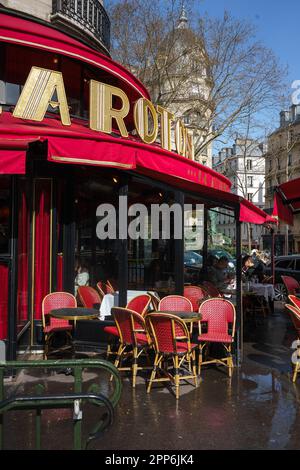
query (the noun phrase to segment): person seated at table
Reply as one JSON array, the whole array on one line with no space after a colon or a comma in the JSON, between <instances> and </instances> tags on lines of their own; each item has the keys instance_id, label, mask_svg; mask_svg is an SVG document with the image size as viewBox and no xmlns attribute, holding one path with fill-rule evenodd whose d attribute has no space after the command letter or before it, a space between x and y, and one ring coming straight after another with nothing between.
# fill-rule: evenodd
<instances>
[{"instance_id":1,"label":"person seated at table","mask_svg":"<svg viewBox=\"0 0 300 470\"><path fill-rule=\"evenodd\" d=\"M243 282L250 281L251 277L253 276L254 268L254 263L251 256L249 255L247 255L243 257L242 262L242 280Z\"/></svg>"},{"instance_id":2,"label":"person seated at table","mask_svg":"<svg viewBox=\"0 0 300 470\"><path fill-rule=\"evenodd\" d=\"M233 278L228 271L228 265L229 261L227 257L222 256L213 264L207 268L207 276L208 280L214 284L220 291L225 291L232 282Z\"/></svg>"},{"instance_id":3,"label":"person seated at table","mask_svg":"<svg viewBox=\"0 0 300 470\"><path fill-rule=\"evenodd\" d=\"M89 284L89 271L87 265L83 263L78 259L75 262L75 279L74 284L75 284L74 288L75 292L75 297L79 286L88 286Z\"/></svg>"},{"instance_id":4,"label":"person seated at table","mask_svg":"<svg viewBox=\"0 0 300 470\"><path fill-rule=\"evenodd\" d=\"M256 252L256 255L254 260L253 261L254 266L253 275L255 278L255 275L260 283L263 282L263 281L265 277L265 271L266 265L262 256L260 253Z\"/></svg>"}]
</instances>

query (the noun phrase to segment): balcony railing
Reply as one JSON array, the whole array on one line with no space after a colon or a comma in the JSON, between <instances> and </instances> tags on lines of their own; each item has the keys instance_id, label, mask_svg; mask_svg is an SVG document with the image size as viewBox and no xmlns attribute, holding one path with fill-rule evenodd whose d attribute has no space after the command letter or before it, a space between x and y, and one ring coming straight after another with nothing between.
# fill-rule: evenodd
<instances>
[{"instance_id":1,"label":"balcony railing","mask_svg":"<svg viewBox=\"0 0 300 470\"><path fill-rule=\"evenodd\" d=\"M68 23L71 26L79 28L81 32L94 38L99 43L101 43L108 51L110 47L110 20L103 6L99 0L53 0L52 10L52 21L61 20Z\"/></svg>"}]
</instances>

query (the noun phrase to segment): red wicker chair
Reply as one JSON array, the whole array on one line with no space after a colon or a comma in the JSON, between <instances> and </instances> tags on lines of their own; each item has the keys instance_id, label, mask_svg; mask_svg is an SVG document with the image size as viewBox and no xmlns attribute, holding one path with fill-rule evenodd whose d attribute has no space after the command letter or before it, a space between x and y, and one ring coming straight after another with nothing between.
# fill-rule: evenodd
<instances>
[{"instance_id":1,"label":"red wicker chair","mask_svg":"<svg viewBox=\"0 0 300 470\"><path fill-rule=\"evenodd\" d=\"M289 295L288 298L291 303L299 310L299 315L300 313L300 298L294 295Z\"/></svg>"},{"instance_id":2,"label":"red wicker chair","mask_svg":"<svg viewBox=\"0 0 300 470\"><path fill-rule=\"evenodd\" d=\"M104 285L106 294L113 294L115 293L115 289L112 285L108 279L105 285L104 283Z\"/></svg>"},{"instance_id":3,"label":"red wicker chair","mask_svg":"<svg viewBox=\"0 0 300 470\"><path fill-rule=\"evenodd\" d=\"M285 306L289 311L293 324L297 333L297 338L300 343L300 311L295 305L285 304ZM293 382L295 382L297 378L297 375L300 371L300 350L298 347L297 349L297 360L295 364L294 365L293 378ZM292 297L294 296L288 296L290 297L288 298Z\"/></svg>"},{"instance_id":4,"label":"red wicker chair","mask_svg":"<svg viewBox=\"0 0 300 470\"><path fill-rule=\"evenodd\" d=\"M158 308L159 311L170 311L174 312L178 311L178 312L182 311L191 312L193 311L193 306L190 300L182 296L176 295L169 295L160 300Z\"/></svg>"},{"instance_id":5,"label":"red wicker chair","mask_svg":"<svg viewBox=\"0 0 300 470\"><path fill-rule=\"evenodd\" d=\"M300 293L300 286L298 281L292 277L290 276L281 276L283 282L286 288L288 295L295 295L296 293Z\"/></svg>"},{"instance_id":6,"label":"red wicker chair","mask_svg":"<svg viewBox=\"0 0 300 470\"><path fill-rule=\"evenodd\" d=\"M85 286L80 286L79 288L78 286L77 294L80 301L83 307L90 308L94 308L94 304L101 304L101 299L98 293L93 287Z\"/></svg>"},{"instance_id":7,"label":"red wicker chair","mask_svg":"<svg viewBox=\"0 0 300 470\"><path fill-rule=\"evenodd\" d=\"M146 314L151 301L151 297L147 294L143 294L135 297L128 302L125 308L136 312L143 316ZM104 329L105 333L114 337L119 337L119 332L116 326L105 326ZM112 354L117 354L111 350L111 345L112 344L108 343L107 350L107 358Z\"/></svg>"},{"instance_id":8,"label":"red wicker chair","mask_svg":"<svg viewBox=\"0 0 300 470\"><path fill-rule=\"evenodd\" d=\"M209 281L203 281L202 283L203 287L207 292L210 297L223 297L223 296L215 286L214 284Z\"/></svg>"},{"instance_id":9,"label":"red wicker chair","mask_svg":"<svg viewBox=\"0 0 300 470\"><path fill-rule=\"evenodd\" d=\"M195 312L197 312L202 301L208 298L208 294L205 290L204 288L197 286L185 286L184 289L184 297L190 300L192 304L194 313Z\"/></svg>"},{"instance_id":10,"label":"red wicker chair","mask_svg":"<svg viewBox=\"0 0 300 470\"><path fill-rule=\"evenodd\" d=\"M115 281L109 280L107 279L106 283L110 288L111 290L112 288L113 292L116 292L118 290L117 285Z\"/></svg>"},{"instance_id":11,"label":"red wicker chair","mask_svg":"<svg viewBox=\"0 0 300 470\"><path fill-rule=\"evenodd\" d=\"M72 294L65 292L54 292L56 293L51 293L45 296L42 303L42 316L43 330L45 339L45 343L44 356L46 360L48 356L50 348L50 344L51 340L56 332L61 331L66 332L67 338L70 340L71 344L69 347L73 348L72 341L72 331L73 327L69 324L68 320L59 319L49 316L50 311L55 309L64 308L68 308L77 307L76 298Z\"/></svg>"},{"instance_id":12,"label":"red wicker chair","mask_svg":"<svg viewBox=\"0 0 300 470\"><path fill-rule=\"evenodd\" d=\"M105 284L101 281L100 281L96 284L101 300L101 302L104 296L105 294L106 296Z\"/></svg>"},{"instance_id":13,"label":"red wicker chair","mask_svg":"<svg viewBox=\"0 0 300 470\"><path fill-rule=\"evenodd\" d=\"M191 344L189 332L184 322L179 318L174 315L162 313L150 313L145 316L146 323L146 327L152 339L155 352L155 356L154 365L147 390L147 393L150 393L153 382L172 381L175 385L175 395L177 400L179 397L179 388L181 380L193 379L196 387L197 385L197 380L196 359L195 355L197 344ZM180 369L186 361L190 375L180 375ZM159 368L167 377L162 377L156 378L156 373ZM174 371L174 376L168 366L168 360L172 359Z\"/></svg>"},{"instance_id":14,"label":"red wicker chair","mask_svg":"<svg viewBox=\"0 0 300 470\"><path fill-rule=\"evenodd\" d=\"M111 283L108 280L106 284L105 282L99 281L96 285L101 297L101 301L103 299L104 295L109 294L114 294L115 292L115 290Z\"/></svg>"},{"instance_id":15,"label":"red wicker chair","mask_svg":"<svg viewBox=\"0 0 300 470\"><path fill-rule=\"evenodd\" d=\"M198 373L200 376L201 367L202 365L212 363L220 363L228 367L229 371L229 377L232 377L233 363L231 352L231 347L234 340L236 316L234 304L222 298L213 298L205 301L200 305L199 312L202 314L201 325L204 321L207 325L207 332L199 335L198 340L200 342L199 347L200 352L199 356ZM220 359L213 359L203 362L203 349L210 343L221 343L228 354L226 358ZM229 326L232 325L232 329L229 333Z\"/></svg>"},{"instance_id":16,"label":"red wicker chair","mask_svg":"<svg viewBox=\"0 0 300 470\"><path fill-rule=\"evenodd\" d=\"M126 307L127 309L132 310L138 313L143 316L147 313L149 306L151 302L151 298L150 295L146 294L142 294L137 296L133 298L127 303Z\"/></svg>"},{"instance_id":17,"label":"red wicker chair","mask_svg":"<svg viewBox=\"0 0 300 470\"><path fill-rule=\"evenodd\" d=\"M133 387L135 388L137 371L146 368L138 365L138 361L142 353L146 351L150 344L148 337L145 330L145 320L140 314L126 308L114 307L110 310L115 321L119 336L119 345L116 358L114 364L118 369L119 371L126 370L132 370ZM132 367L122 367L121 364L123 356L129 354L125 351L128 347L132 347L130 353L133 356Z\"/></svg>"}]
</instances>

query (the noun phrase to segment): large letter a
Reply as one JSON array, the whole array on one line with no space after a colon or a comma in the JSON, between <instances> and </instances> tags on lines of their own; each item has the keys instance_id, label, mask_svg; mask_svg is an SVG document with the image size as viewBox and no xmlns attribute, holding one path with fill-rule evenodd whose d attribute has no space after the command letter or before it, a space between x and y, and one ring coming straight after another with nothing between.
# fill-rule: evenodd
<instances>
[{"instance_id":1,"label":"large letter a","mask_svg":"<svg viewBox=\"0 0 300 470\"><path fill-rule=\"evenodd\" d=\"M71 125L69 112L62 74L59 72L36 67L32 67L14 111L13 116L18 118L27 119L38 121L42 121L47 111L49 105L53 108L59 108L62 125ZM55 91L57 96L57 101L52 100Z\"/></svg>"}]
</instances>

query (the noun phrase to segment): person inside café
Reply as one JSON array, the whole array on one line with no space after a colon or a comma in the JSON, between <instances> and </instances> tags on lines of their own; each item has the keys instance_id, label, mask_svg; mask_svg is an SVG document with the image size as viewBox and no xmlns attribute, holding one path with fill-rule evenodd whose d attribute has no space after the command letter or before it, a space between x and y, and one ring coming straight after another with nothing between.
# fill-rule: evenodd
<instances>
[{"instance_id":1,"label":"person inside caf\u00e9","mask_svg":"<svg viewBox=\"0 0 300 470\"><path fill-rule=\"evenodd\" d=\"M254 263L251 256L249 255L247 255L243 257L242 262L242 280L245 282L251 280L249 279L253 276L254 268Z\"/></svg>"},{"instance_id":2,"label":"person inside caf\u00e9","mask_svg":"<svg viewBox=\"0 0 300 470\"><path fill-rule=\"evenodd\" d=\"M256 276L259 282L263 282L265 278L265 273L266 263L265 263L263 255L257 252L255 254L255 259L253 259L254 266L253 275L254 276Z\"/></svg>"},{"instance_id":3,"label":"person inside caf\u00e9","mask_svg":"<svg viewBox=\"0 0 300 470\"><path fill-rule=\"evenodd\" d=\"M227 257L222 256L207 268L207 276L208 280L214 284L221 292L227 289L231 283L232 283L233 279L232 275L228 271L228 265L229 261Z\"/></svg>"},{"instance_id":4,"label":"person inside caf\u00e9","mask_svg":"<svg viewBox=\"0 0 300 470\"><path fill-rule=\"evenodd\" d=\"M79 286L88 286L89 284L89 271L87 265L86 265L79 260L81 259L76 259L75 264L75 278L74 285L75 297Z\"/></svg>"}]
</instances>

